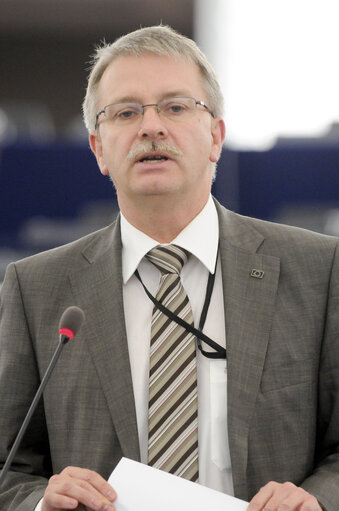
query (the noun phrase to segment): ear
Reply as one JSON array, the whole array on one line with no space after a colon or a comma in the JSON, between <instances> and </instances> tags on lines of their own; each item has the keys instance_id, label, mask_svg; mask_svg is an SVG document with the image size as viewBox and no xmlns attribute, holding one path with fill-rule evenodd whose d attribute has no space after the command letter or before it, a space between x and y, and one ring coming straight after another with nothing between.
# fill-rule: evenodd
<instances>
[{"instance_id":1,"label":"ear","mask_svg":"<svg viewBox=\"0 0 339 511\"><path fill-rule=\"evenodd\" d=\"M89 142L91 149L95 156L101 173L108 176L109 172L106 165L104 160L102 144L100 136L98 132L91 132L89 136Z\"/></svg>"},{"instance_id":2,"label":"ear","mask_svg":"<svg viewBox=\"0 0 339 511\"><path fill-rule=\"evenodd\" d=\"M214 163L218 161L221 153L223 141L224 141L225 137L226 130L224 121L220 118L215 118L217 119L212 119L211 128L211 132L212 142L210 154L210 161Z\"/></svg>"}]
</instances>

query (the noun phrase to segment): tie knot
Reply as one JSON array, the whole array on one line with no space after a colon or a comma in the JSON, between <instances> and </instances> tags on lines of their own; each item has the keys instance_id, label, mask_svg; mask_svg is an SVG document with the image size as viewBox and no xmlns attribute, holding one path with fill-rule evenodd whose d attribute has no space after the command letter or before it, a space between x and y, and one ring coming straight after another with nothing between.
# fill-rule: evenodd
<instances>
[{"instance_id":1,"label":"tie knot","mask_svg":"<svg viewBox=\"0 0 339 511\"><path fill-rule=\"evenodd\" d=\"M158 246L149 251L146 255L147 259L163 274L168 274L173 273L180 274L183 266L187 261L189 253L185 250L175 245L170 245L166 246Z\"/></svg>"}]
</instances>

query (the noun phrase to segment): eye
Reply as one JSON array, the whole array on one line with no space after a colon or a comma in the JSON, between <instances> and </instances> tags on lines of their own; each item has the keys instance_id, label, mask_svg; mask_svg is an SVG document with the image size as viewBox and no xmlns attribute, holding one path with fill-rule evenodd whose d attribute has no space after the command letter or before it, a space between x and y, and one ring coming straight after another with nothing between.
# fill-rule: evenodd
<instances>
[{"instance_id":1,"label":"eye","mask_svg":"<svg viewBox=\"0 0 339 511\"><path fill-rule=\"evenodd\" d=\"M184 106L179 104L174 104L176 105L171 105L170 108L171 112L175 113L179 113L183 111L184 110Z\"/></svg>"},{"instance_id":2,"label":"eye","mask_svg":"<svg viewBox=\"0 0 339 511\"><path fill-rule=\"evenodd\" d=\"M119 121L123 122L124 121L132 120L136 118L141 114L139 105L131 103L131 104L125 103L127 104L112 104L107 112L108 118L115 122Z\"/></svg>"},{"instance_id":3,"label":"eye","mask_svg":"<svg viewBox=\"0 0 339 511\"><path fill-rule=\"evenodd\" d=\"M119 111L115 114L115 119L122 120L127 120L131 119L140 114L139 110L137 108L133 108L129 107Z\"/></svg>"},{"instance_id":4,"label":"eye","mask_svg":"<svg viewBox=\"0 0 339 511\"><path fill-rule=\"evenodd\" d=\"M185 103L178 101L171 101L167 103L166 103L163 108L164 112L169 115L179 115L183 113L187 110L187 106Z\"/></svg>"}]
</instances>

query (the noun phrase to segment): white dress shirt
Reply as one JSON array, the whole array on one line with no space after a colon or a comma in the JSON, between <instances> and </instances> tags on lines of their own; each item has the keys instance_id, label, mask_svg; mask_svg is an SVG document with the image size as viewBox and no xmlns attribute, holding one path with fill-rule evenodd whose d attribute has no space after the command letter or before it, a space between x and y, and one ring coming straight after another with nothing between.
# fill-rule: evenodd
<instances>
[{"instance_id":1,"label":"white dress shirt","mask_svg":"<svg viewBox=\"0 0 339 511\"><path fill-rule=\"evenodd\" d=\"M144 258L145 254L159 243L132 226L122 215L121 220L123 283L123 296L126 327L138 427L141 461L147 464L148 432L148 391L149 369L150 334L153 305L134 273L137 268L145 286L155 296L158 289L161 275L154 265ZM227 383L226 360L208 359L197 349L198 407L199 476L199 483L214 489L233 495L233 485L228 441L227 422ZM205 298L209 272L214 273L218 251L219 232L217 212L211 195L206 205L200 213L172 242L187 250L192 254L182 269L181 278L191 304L196 328L198 325ZM220 345L226 347L224 306L220 262L218 262L214 288L203 332ZM203 349L209 350L208 346L204 345Z\"/></svg>"},{"instance_id":2,"label":"white dress shirt","mask_svg":"<svg viewBox=\"0 0 339 511\"><path fill-rule=\"evenodd\" d=\"M135 228L121 215L122 258L123 276L123 295L125 319L134 394L141 458L142 462L147 463L148 435L148 395L150 334L153 305L134 273L137 268L143 282L150 292L155 296L159 287L160 273L148 260L144 258L145 254L159 243ZM197 349L198 410L199 479L198 483L234 496L228 439L227 420L227 368L225 360L205 358ZM209 273L214 273L218 252L219 230L217 212L211 196L200 214L171 242L187 250L192 254L182 269L181 278L191 304L196 328L198 326L206 294L206 289ZM203 332L220 345L226 348L224 307L220 261L219 256L216 272L215 283ZM40 511L41 501L34 511ZM203 345L203 349L210 351L209 346Z\"/></svg>"}]
</instances>

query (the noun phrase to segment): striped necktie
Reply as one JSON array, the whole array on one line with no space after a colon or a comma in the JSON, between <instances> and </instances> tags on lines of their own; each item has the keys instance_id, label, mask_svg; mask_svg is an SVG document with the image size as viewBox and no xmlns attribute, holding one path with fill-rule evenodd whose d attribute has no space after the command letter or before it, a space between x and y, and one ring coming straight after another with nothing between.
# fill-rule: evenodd
<instances>
[{"instance_id":1,"label":"striped necktie","mask_svg":"<svg viewBox=\"0 0 339 511\"><path fill-rule=\"evenodd\" d=\"M149 423L148 464L155 467L193 481L198 481L198 434L196 356L195 349L195 336L170 319L156 307L154 307L151 328L150 369L149 392ZM188 252L174 245L162 247L159 246L151 250L146 256L161 272L161 280L156 299L176 315L193 325L193 316L188 297L181 283L180 272L188 257Z\"/></svg>"}]
</instances>

